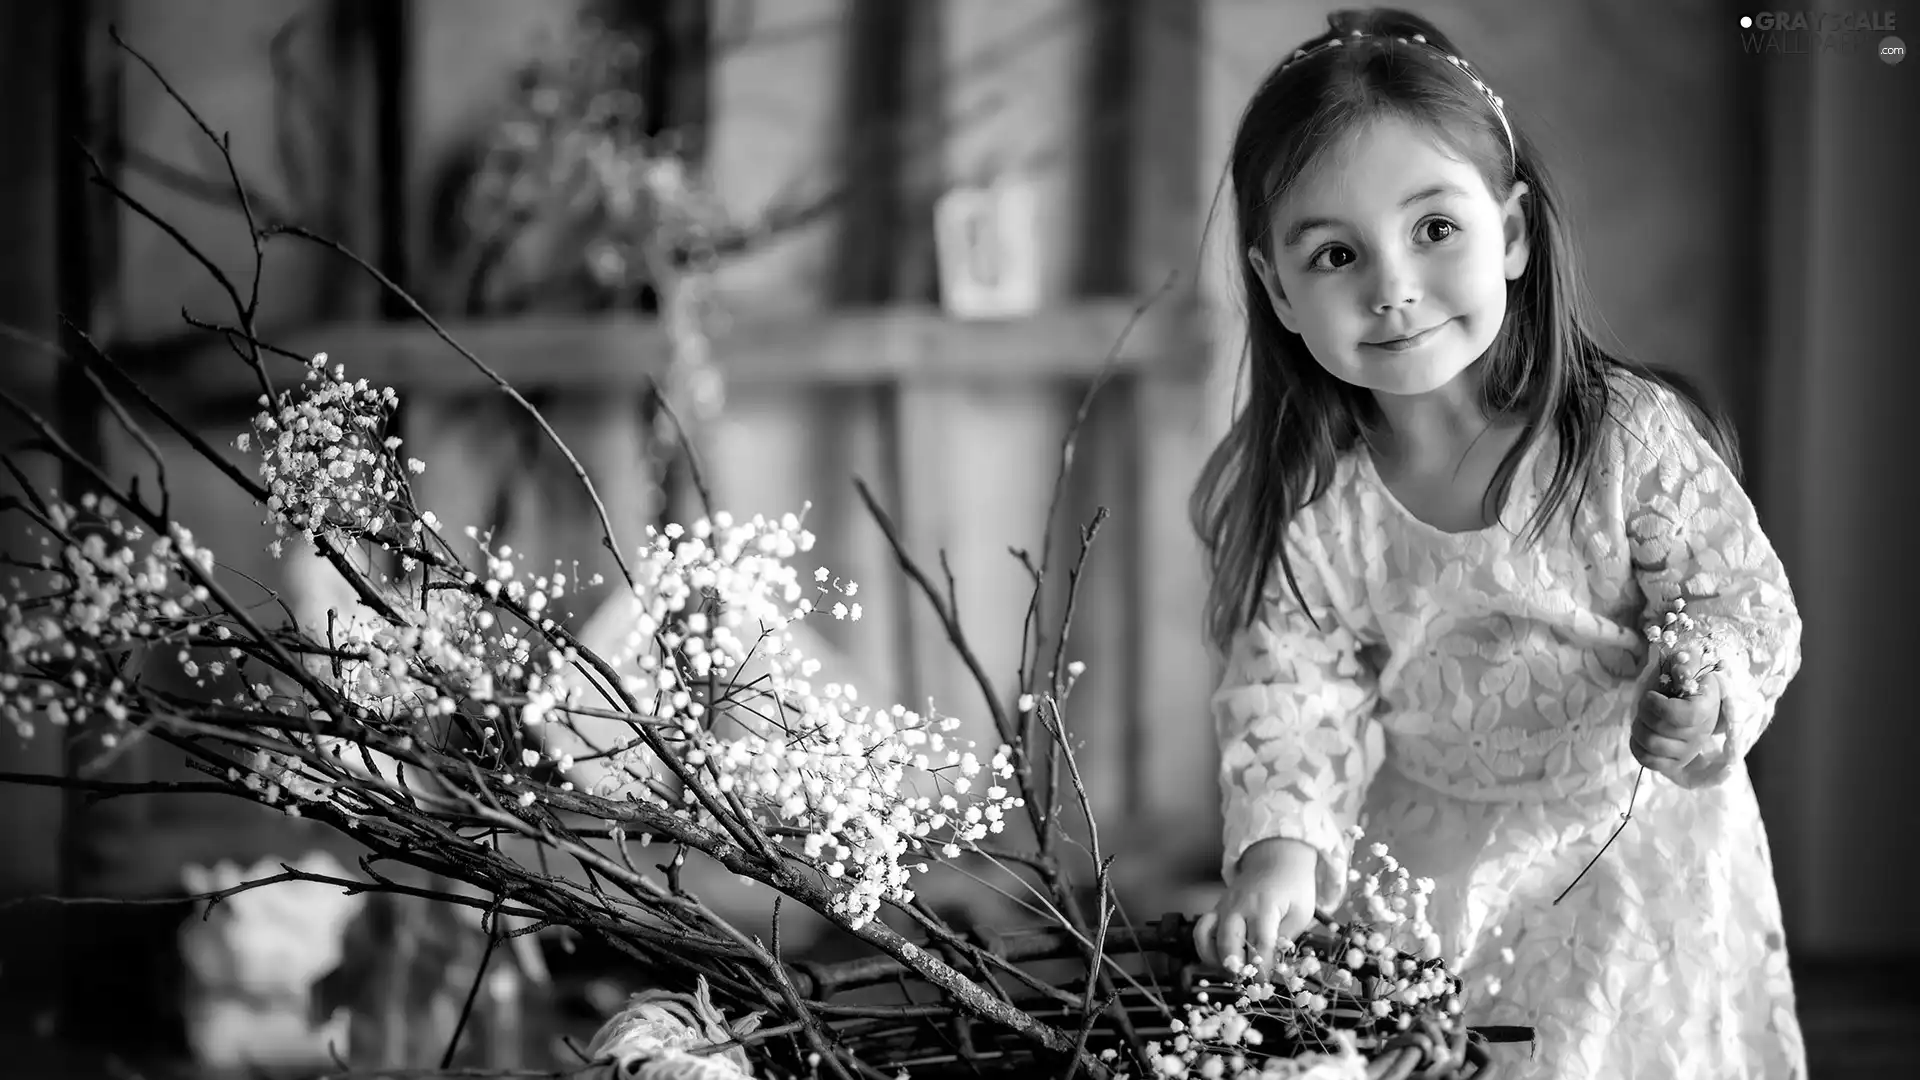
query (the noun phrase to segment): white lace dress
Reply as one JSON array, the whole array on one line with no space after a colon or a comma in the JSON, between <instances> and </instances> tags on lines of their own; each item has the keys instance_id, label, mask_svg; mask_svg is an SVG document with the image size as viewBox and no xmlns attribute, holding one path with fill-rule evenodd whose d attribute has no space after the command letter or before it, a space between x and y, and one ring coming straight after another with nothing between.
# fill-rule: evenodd
<instances>
[{"instance_id":1,"label":"white lace dress","mask_svg":"<svg viewBox=\"0 0 1920 1080\"><path fill-rule=\"evenodd\" d=\"M1532 547L1519 538L1552 473L1550 443L1534 447L1516 477L1502 528L1449 534L1418 521L1390 495L1363 450L1342 459L1331 489L1296 521L1288 537L1298 583L1325 633L1304 618L1276 568L1261 618L1234 643L1213 711L1221 749L1227 875L1248 845L1270 836L1299 839L1320 851L1319 905L1337 911L1346 891L1349 826L1359 823L1414 873L1437 882L1429 917L1467 985L1469 1022L1535 1026L1537 1045L1495 1047L1498 1077L1804 1079L1806 1069L1768 843L1744 759L1800 663L1800 621L1784 573L1741 488L1668 392L1623 380L1572 535L1562 521ZM1747 661L1728 664L1731 729L1721 770L1691 790L1646 772L1630 824L1576 890L1554 905L1618 823L1640 769L1628 746L1633 703L1650 670L1643 627L1682 594L1696 620L1716 622L1749 641Z\"/></svg>"}]
</instances>

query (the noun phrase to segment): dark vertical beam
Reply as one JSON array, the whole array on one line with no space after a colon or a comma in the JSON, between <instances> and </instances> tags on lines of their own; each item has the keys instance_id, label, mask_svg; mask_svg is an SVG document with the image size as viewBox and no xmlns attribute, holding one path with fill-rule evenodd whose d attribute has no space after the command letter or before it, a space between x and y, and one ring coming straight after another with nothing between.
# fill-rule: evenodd
<instances>
[{"instance_id":1,"label":"dark vertical beam","mask_svg":"<svg viewBox=\"0 0 1920 1080\"><path fill-rule=\"evenodd\" d=\"M58 88L59 8L46 4L0 4L0 129L7 133L7 147L0 155L0 234L8 241L0 251L0 322L46 340L55 338L57 236L54 228L57 181L52 163L61 150L57 120L51 111ZM0 1029L23 1029L23 1021L63 996L62 912L49 905L30 904L10 909L7 932L0 935ZM54 789L10 785L0 792L0 818L8 824L0 839L0 896L38 895L63 886L64 825L34 828L28 822L61 822L64 793ZM40 349L0 336L0 385L47 416L55 396L57 368ZM58 775L65 763L57 733L43 729L28 740L0 731L0 770ZM39 557L39 533L22 514L0 514L0 551L20 559ZM27 436L15 417L0 410L0 453L15 451ZM20 454L17 460L36 484L52 483L57 475L42 455ZM7 976L7 972L55 972L51 980ZM0 492L16 493L12 477L0 476Z\"/></svg>"},{"instance_id":2,"label":"dark vertical beam","mask_svg":"<svg viewBox=\"0 0 1920 1080\"><path fill-rule=\"evenodd\" d=\"M373 57L374 109L374 146L379 230L376 263L387 277L411 293L416 291L410 256L413 233L408 207L407 187L412 90L411 55L412 4L407 0L358 0L367 6L366 17ZM383 289L380 301L380 313L387 318L409 318L411 313L399 299Z\"/></svg>"},{"instance_id":3,"label":"dark vertical beam","mask_svg":"<svg viewBox=\"0 0 1920 1080\"><path fill-rule=\"evenodd\" d=\"M843 93L846 137L835 182L841 195L841 233L836 300L851 304L883 303L891 300L896 286L895 241L910 221L902 190L903 147L899 136L904 126L903 103L907 73L901 46L915 13L908 6L884 0L853 0L850 13L851 39Z\"/></svg>"},{"instance_id":4,"label":"dark vertical beam","mask_svg":"<svg viewBox=\"0 0 1920 1080\"><path fill-rule=\"evenodd\" d=\"M1729 241L1726 269L1737 285L1728 293L1728 308L1718 321L1728 332L1731 351L1725 383L1725 408L1740 434L1746 487L1757 492L1764 484L1769 454L1764 429L1764 386L1766 379L1765 321L1754 317L1754 300L1765 295L1769 278L1768 259L1772 230L1753 228L1753 223L1768 220L1769 207L1785 177L1769 166L1770 140L1768 71L1779 64L1753 63L1754 58L1743 55L1734 34L1725 35L1725 55L1714 60L1732 67L1732 114L1724 118L1730 135L1722 144L1730 156L1722 175L1748 180L1734 186L1718 204L1723 222L1719 233ZM1726 2L1720 25L1731 27L1748 8L1744 2Z\"/></svg>"},{"instance_id":5,"label":"dark vertical beam","mask_svg":"<svg viewBox=\"0 0 1920 1080\"><path fill-rule=\"evenodd\" d=\"M54 177L54 270L57 314L77 330L99 339L95 322L100 300L115 276L117 257L114 243L118 206L91 182L91 167L81 147L91 150L109 173L118 175L118 103L121 56L105 37L105 27L115 19L115 0L73 0L60 7L54 42L54 145L49 159ZM108 470L102 427L103 401L78 364L62 363L55 377L55 422L76 454ZM93 868L87 805L81 792L64 792L59 831L61 895L81 894ZM63 965L58 991L58 1027L67 1031L89 1005L84 965ZM76 505L98 486L85 470L68 462L60 468L60 496ZM61 921L62 954L72 957L88 935L76 909L68 909ZM78 775L86 758L81 731L48 733L66 739L63 764L66 776ZM140 808L113 816L117 827L140 828ZM62 331L59 339L71 352L80 349L76 334ZM85 519L75 528L86 531L92 524Z\"/></svg>"},{"instance_id":6,"label":"dark vertical beam","mask_svg":"<svg viewBox=\"0 0 1920 1080\"><path fill-rule=\"evenodd\" d=\"M383 115L389 110L388 77L381 60L383 21L391 18L366 0L333 0L326 15L324 86L330 100L313 116L292 121L316 126L314 145L325 155L328 174L311 193L309 211L315 219L304 223L370 259L385 260L382 236L388 232L380 215L386 211L389 185L382 147ZM340 259L328 264L320 285L322 293L316 312L321 318L372 318L381 311L380 286L357 268Z\"/></svg>"},{"instance_id":7,"label":"dark vertical beam","mask_svg":"<svg viewBox=\"0 0 1920 1080\"><path fill-rule=\"evenodd\" d=\"M55 172L56 298L60 314L81 331L91 333L99 273L110 272L99 249L104 229L113 214L102 210L81 145L100 155L104 168L113 169L109 146L117 140L99 138L96 122L95 62L92 38L93 16L101 0L77 0L61 6L57 34L54 100L57 145L52 159ZM100 403L95 391L78 368L66 364L57 378L60 422L67 437L82 454L98 461L100 450L95 414ZM83 470L68 465L61 485L71 499L93 486Z\"/></svg>"},{"instance_id":8,"label":"dark vertical beam","mask_svg":"<svg viewBox=\"0 0 1920 1080\"><path fill-rule=\"evenodd\" d=\"M900 5L906 9L896 31L898 97L887 134L896 168L892 198L894 213L892 285L887 299L896 303L931 302L937 300L937 258L934 250L933 207L947 180L943 152L949 122L945 112L947 65L938 2Z\"/></svg>"},{"instance_id":9,"label":"dark vertical beam","mask_svg":"<svg viewBox=\"0 0 1920 1080\"><path fill-rule=\"evenodd\" d=\"M1731 32L1725 35L1725 54L1709 61L1732 66L1730 78L1737 90L1731 97L1731 114L1723 118L1730 135L1721 142L1730 158L1721 175L1745 180L1728 186L1718 203L1722 221L1718 233L1728 244L1724 269L1735 280L1717 322L1727 335L1729 350L1722 362L1721 406L1736 431L1744 484L1764 522L1769 521L1766 493L1776 434L1767 430L1765 394L1774 358L1765 347L1770 320L1754 317L1758 299L1766 295L1771 274L1769 245L1776 244L1775 230L1754 228L1752 224L1769 220L1774 201L1798 180L1769 165L1778 114L1769 105L1768 71L1778 66L1742 54L1737 38ZM1764 806L1772 794L1768 760L1775 752L1775 743L1763 739L1750 752L1749 771ZM1742 3L1724 3L1720 25L1732 27L1747 9Z\"/></svg>"},{"instance_id":10,"label":"dark vertical beam","mask_svg":"<svg viewBox=\"0 0 1920 1080\"><path fill-rule=\"evenodd\" d=\"M1141 110L1147 96L1161 89L1151 82L1157 44L1143 33L1151 17L1138 0L1096 0L1075 16L1090 23L1085 46L1093 52L1084 69L1085 86L1082 91L1091 125L1080 150L1093 162L1094 175L1108 178L1082 183L1078 199L1078 243L1083 246L1075 290L1085 295L1124 295L1135 288L1135 254L1141 245L1143 220L1129 212L1143 171L1165 166L1140 158L1139 149L1152 153L1167 133L1143 129Z\"/></svg>"},{"instance_id":11,"label":"dark vertical beam","mask_svg":"<svg viewBox=\"0 0 1920 1080\"><path fill-rule=\"evenodd\" d=\"M691 163L704 160L706 130L710 120L712 69L712 0L664 0L665 15L663 39L666 43L665 66L668 75L660 91L664 95L663 123L668 130L678 133L680 151Z\"/></svg>"},{"instance_id":12,"label":"dark vertical beam","mask_svg":"<svg viewBox=\"0 0 1920 1080\"><path fill-rule=\"evenodd\" d=\"M54 263L57 313L80 331L91 334L95 291L96 204L82 144L99 151L92 125L90 34L93 3L76 1L61 7L57 30L54 99L56 147L53 154L55 233ZM84 458L102 462L98 394L76 365L62 364L56 376L56 422L68 443ZM73 895L82 866L79 819L84 815L82 799L69 792L63 828L62 893ZM84 469L71 463L61 464L61 495L77 504L85 494L98 488ZM79 766L73 743L68 744L67 773L74 775ZM62 342L77 348L73 336L62 334Z\"/></svg>"}]
</instances>

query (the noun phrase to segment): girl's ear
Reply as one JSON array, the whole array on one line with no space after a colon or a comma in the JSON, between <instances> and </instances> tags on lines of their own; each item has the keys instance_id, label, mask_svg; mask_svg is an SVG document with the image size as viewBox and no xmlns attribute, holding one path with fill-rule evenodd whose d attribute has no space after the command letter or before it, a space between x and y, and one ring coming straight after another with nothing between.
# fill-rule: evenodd
<instances>
[{"instance_id":1,"label":"girl's ear","mask_svg":"<svg viewBox=\"0 0 1920 1080\"><path fill-rule=\"evenodd\" d=\"M1523 198L1529 191L1528 185L1523 182L1516 182L1502 209L1504 244L1504 272L1507 280L1517 280L1527 267L1530 255L1526 215Z\"/></svg>"},{"instance_id":2,"label":"girl's ear","mask_svg":"<svg viewBox=\"0 0 1920 1080\"><path fill-rule=\"evenodd\" d=\"M1272 266L1262 251L1257 247L1249 247L1247 257L1277 317L1284 327L1291 332L1298 333L1294 321L1294 312L1282 289Z\"/></svg>"}]
</instances>

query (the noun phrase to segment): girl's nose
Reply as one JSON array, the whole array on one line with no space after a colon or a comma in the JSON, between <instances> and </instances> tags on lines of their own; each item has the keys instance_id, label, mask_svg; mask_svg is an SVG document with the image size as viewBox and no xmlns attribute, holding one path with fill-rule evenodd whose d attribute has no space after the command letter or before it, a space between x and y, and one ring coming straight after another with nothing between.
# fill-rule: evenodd
<instances>
[{"instance_id":1,"label":"girl's nose","mask_svg":"<svg viewBox=\"0 0 1920 1080\"><path fill-rule=\"evenodd\" d=\"M1402 259L1383 259L1376 263L1377 270L1373 279L1369 305L1371 310L1379 314L1385 314L1398 308L1412 306L1421 298L1419 282L1411 267Z\"/></svg>"}]
</instances>

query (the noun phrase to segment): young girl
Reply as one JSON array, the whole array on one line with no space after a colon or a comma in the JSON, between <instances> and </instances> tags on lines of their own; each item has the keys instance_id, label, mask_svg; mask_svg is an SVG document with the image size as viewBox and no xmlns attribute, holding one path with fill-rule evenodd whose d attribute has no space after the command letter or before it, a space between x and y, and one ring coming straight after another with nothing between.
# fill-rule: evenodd
<instances>
[{"instance_id":1,"label":"young girl","mask_svg":"<svg viewBox=\"0 0 1920 1080\"><path fill-rule=\"evenodd\" d=\"M1194 519L1209 552L1211 637L1227 666L1213 706L1222 753L1226 895L1197 929L1203 955L1263 967L1322 910L1335 912L1347 890L1352 825L1435 885L1429 914L1445 954L1469 980L1469 1023L1533 1025L1535 1053L1512 1055L1518 1076L1802 1078L1805 1068L1767 839L1743 760L1799 665L1800 621L1783 571L1737 478L1730 442L1686 385L1606 354L1590 334L1555 185L1501 99L1433 26L1406 13L1343 13L1270 73L1242 116L1230 162L1249 315L1250 396L1195 491ZM1742 644L1693 696L1659 694L1646 628L1679 602L1704 627ZM1580 884L1556 904L1617 826L1637 787L1632 819Z\"/></svg>"}]
</instances>

